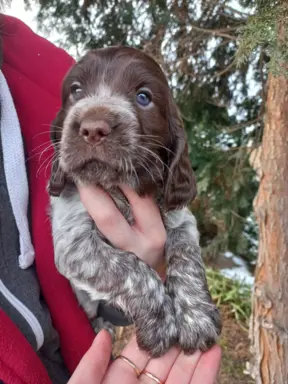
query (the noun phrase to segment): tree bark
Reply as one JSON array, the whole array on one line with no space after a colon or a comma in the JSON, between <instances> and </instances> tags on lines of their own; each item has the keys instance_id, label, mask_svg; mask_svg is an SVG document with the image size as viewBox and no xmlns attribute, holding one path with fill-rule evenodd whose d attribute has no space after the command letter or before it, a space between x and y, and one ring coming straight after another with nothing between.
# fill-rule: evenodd
<instances>
[{"instance_id":1,"label":"tree bark","mask_svg":"<svg viewBox=\"0 0 288 384\"><path fill-rule=\"evenodd\" d=\"M261 179L258 193L254 202L254 206L259 225L259 254L257 264L252 306L252 314L250 326L251 349L253 356L253 360L250 366L250 372L257 384L288 384L288 378L288 78L284 76L275 76L270 73L268 83L268 91L266 109L264 133L261 152Z\"/></svg>"}]
</instances>

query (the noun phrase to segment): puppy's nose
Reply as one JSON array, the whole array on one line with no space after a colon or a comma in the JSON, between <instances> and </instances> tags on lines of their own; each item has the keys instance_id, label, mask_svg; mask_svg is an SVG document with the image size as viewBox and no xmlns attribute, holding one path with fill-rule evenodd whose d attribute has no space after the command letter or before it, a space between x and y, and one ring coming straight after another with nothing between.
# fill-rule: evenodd
<instances>
[{"instance_id":1,"label":"puppy's nose","mask_svg":"<svg viewBox=\"0 0 288 384\"><path fill-rule=\"evenodd\" d=\"M103 120L94 121L92 120L85 120L81 122L79 133L83 138L86 142L92 145L97 145L101 144L106 137L107 136L111 133L111 129L107 122Z\"/></svg>"}]
</instances>

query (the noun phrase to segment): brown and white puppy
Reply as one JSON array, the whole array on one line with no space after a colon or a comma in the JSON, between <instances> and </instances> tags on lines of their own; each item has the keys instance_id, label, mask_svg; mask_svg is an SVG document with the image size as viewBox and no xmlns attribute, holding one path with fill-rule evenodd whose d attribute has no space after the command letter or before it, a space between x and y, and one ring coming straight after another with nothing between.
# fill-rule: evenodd
<instances>
[{"instance_id":1,"label":"brown and white puppy","mask_svg":"<svg viewBox=\"0 0 288 384\"><path fill-rule=\"evenodd\" d=\"M63 105L51 127L55 152L49 188L51 199L51 215L56 267L71 283L83 308L91 319L95 316L99 299L123 310L135 323L139 346L154 356L160 356L177 343L189 354L197 349L206 350L214 344L221 330L220 317L208 291L204 268L200 252L198 231L195 219L187 207L196 194L196 185L189 159L183 125L163 72L154 60L140 51L125 47L113 47L91 51L70 70L63 83ZM109 192L119 209L131 224L133 220L128 203L117 187L121 182L131 186L140 194L150 194L154 196L162 213L167 235L165 255L167 264L167 279L165 285L151 268L133 254L116 249L104 238L81 203L75 183L91 183L100 185Z\"/></svg>"}]
</instances>

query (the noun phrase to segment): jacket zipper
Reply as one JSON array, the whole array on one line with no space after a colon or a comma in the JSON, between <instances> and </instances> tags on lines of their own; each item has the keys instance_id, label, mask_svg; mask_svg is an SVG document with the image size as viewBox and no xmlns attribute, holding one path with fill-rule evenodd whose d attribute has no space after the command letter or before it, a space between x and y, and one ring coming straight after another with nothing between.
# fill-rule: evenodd
<instances>
[{"instance_id":1,"label":"jacket zipper","mask_svg":"<svg viewBox=\"0 0 288 384\"><path fill-rule=\"evenodd\" d=\"M0 291L10 304L19 312L29 325L33 332L35 336L37 346L37 350L39 350L42 346L44 342L44 334L41 326L38 320L32 312L18 299L11 293L3 283L1 279L0 280Z\"/></svg>"}]
</instances>

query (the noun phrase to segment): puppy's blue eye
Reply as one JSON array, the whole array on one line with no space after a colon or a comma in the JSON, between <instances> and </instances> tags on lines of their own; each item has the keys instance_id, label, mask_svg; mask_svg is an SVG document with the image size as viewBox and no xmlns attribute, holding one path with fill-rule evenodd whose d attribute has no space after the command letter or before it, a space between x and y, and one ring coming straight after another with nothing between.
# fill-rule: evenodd
<instances>
[{"instance_id":1,"label":"puppy's blue eye","mask_svg":"<svg viewBox=\"0 0 288 384\"><path fill-rule=\"evenodd\" d=\"M151 102L151 95L146 92L142 91L137 94L136 99L137 103L142 106L148 106Z\"/></svg>"}]
</instances>

